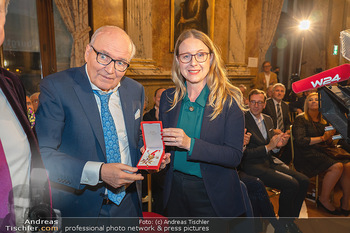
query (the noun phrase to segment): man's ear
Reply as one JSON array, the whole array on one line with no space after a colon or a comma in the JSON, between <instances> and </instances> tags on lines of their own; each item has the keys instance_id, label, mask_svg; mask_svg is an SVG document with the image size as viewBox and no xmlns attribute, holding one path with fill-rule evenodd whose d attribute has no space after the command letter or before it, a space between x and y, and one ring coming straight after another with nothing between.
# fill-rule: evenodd
<instances>
[{"instance_id":1,"label":"man's ear","mask_svg":"<svg viewBox=\"0 0 350 233\"><path fill-rule=\"evenodd\" d=\"M86 48L85 52L84 57L86 63L88 59L88 57L92 49L89 43L86 47Z\"/></svg>"}]
</instances>

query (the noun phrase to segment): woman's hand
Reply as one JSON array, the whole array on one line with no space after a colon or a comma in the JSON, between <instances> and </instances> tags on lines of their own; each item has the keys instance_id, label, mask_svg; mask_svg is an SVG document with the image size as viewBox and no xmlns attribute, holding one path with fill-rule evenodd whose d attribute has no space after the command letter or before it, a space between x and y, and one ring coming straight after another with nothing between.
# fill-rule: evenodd
<instances>
[{"instance_id":1,"label":"woman's hand","mask_svg":"<svg viewBox=\"0 0 350 233\"><path fill-rule=\"evenodd\" d=\"M190 150L191 142L191 138L187 136L185 132L181 129L179 128L164 128L162 132L163 140L166 146L174 146L188 150Z\"/></svg>"},{"instance_id":2,"label":"woman's hand","mask_svg":"<svg viewBox=\"0 0 350 233\"><path fill-rule=\"evenodd\" d=\"M337 131L333 130L328 130L330 131L325 131L324 135L322 137L323 141L327 141L331 139L331 138L335 133Z\"/></svg>"}]
</instances>

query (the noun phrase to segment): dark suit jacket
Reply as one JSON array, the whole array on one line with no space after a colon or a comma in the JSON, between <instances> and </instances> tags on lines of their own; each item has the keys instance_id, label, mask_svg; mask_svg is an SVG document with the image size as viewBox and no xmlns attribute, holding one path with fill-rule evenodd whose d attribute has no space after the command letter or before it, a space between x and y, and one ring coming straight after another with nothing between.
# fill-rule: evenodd
<instances>
[{"instance_id":1,"label":"dark suit jacket","mask_svg":"<svg viewBox=\"0 0 350 233\"><path fill-rule=\"evenodd\" d=\"M266 166L267 163L276 163L278 164L283 163L275 157L271 151L267 153L265 147L270 141L274 134L272 129L274 129L272 118L265 114L262 114L264 119L265 126L267 131L267 139L264 138L250 112L249 111L245 113L245 125L247 132L251 133L250 141L246 148L242 161L242 169L252 176L260 175L253 172L255 166L260 168Z\"/></svg>"},{"instance_id":2,"label":"dark suit jacket","mask_svg":"<svg viewBox=\"0 0 350 233\"><path fill-rule=\"evenodd\" d=\"M275 106L272 98L269 98L266 102L266 106L262 113L264 113L268 115L272 118L274 126L274 128L277 128L277 115ZM284 127L285 132L287 130L289 130L291 124L289 111L289 107L283 100L281 103L282 114Z\"/></svg>"},{"instance_id":3,"label":"dark suit jacket","mask_svg":"<svg viewBox=\"0 0 350 233\"><path fill-rule=\"evenodd\" d=\"M255 78L253 84L254 84L253 87L254 88L265 91L265 93L267 88L266 85L266 81L264 72L260 72L262 73L258 73L258 74ZM270 75L269 86L277 83L277 75L273 72L271 72Z\"/></svg>"},{"instance_id":4,"label":"dark suit jacket","mask_svg":"<svg viewBox=\"0 0 350 233\"><path fill-rule=\"evenodd\" d=\"M5 95L12 108L26 135L30 145L31 153L31 171L35 170L35 172L31 172L30 180L31 200L31 206L33 207L39 204L43 204L50 205L51 199L47 175L40 155L39 148L35 133L32 129L29 122L27 116L26 97L26 93L24 87L22 83L18 77L12 73L0 67L0 87Z\"/></svg>"},{"instance_id":5,"label":"dark suit jacket","mask_svg":"<svg viewBox=\"0 0 350 233\"><path fill-rule=\"evenodd\" d=\"M144 113L143 120L144 121L157 121L157 118L155 116L156 110L157 109L154 108L150 109L145 115Z\"/></svg>"},{"instance_id":6,"label":"dark suit jacket","mask_svg":"<svg viewBox=\"0 0 350 233\"><path fill-rule=\"evenodd\" d=\"M193 150L192 155L187 157L188 161L196 162L200 163L200 167L205 187L213 207L217 215L223 217L228 217L239 216L247 211L245 208L239 178L235 168L240 164L242 153L244 126L244 119L243 114L235 102L230 108L226 102L221 114L215 120L211 121L209 116L214 109L206 104L204 112L200 138L196 138ZM174 89L169 89L163 92L160 103L160 118L164 128L176 128L181 108L181 102L176 105L175 108L169 111L171 103L168 101L174 99ZM172 184L174 159L172 159L168 168L165 181L164 194L164 206L166 206L168 201ZM171 149L172 157L174 156L174 148L166 148Z\"/></svg>"},{"instance_id":7,"label":"dark suit jacket","mask_svg":"<svg viewBox=\"0 0 350 233\"><path fill-rule=\"evenodd\" d=\"M41 84L40 105L36 113L37 121L36 125L41 153L50 178L53 184L53 201L54 207L60 209L63 217L74 216L98 217L105 192L105 184L101 183L96 186L82 185L80 181L84 166L87 161L107 162L103 132L99 110L89 81L85 71L85 66L69 69L46 77ZM127 133L132 164L135 167L140 157L139 145L140 133L140 124L142 115L144 92L142 85L131 79L123 76L119 91Z\"/></svg>"}]
</instances>

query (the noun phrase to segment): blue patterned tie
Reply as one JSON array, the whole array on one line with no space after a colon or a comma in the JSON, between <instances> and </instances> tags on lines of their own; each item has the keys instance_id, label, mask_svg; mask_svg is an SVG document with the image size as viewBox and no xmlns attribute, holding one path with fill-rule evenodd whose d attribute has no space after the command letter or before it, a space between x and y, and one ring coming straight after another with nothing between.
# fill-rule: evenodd
<instances>
[{"instance_id":1,"label":"blue patterned tie","mask_svg":"<svg viewBox=\"0 0 350 233\"><path fill-rule=\"evenodd\" d=\"M107 163L121 163L121 159L119 147L118 137L114 121L110 112L108 105L109 100L112 93L106 94L102 94L95 90L93 92L100 98L101 104L101 114L106 150ZM119 188L116 193L108 189L108 198L119 206L125 195L125 190L124 186Z\"/></svg>"}]
</instances>

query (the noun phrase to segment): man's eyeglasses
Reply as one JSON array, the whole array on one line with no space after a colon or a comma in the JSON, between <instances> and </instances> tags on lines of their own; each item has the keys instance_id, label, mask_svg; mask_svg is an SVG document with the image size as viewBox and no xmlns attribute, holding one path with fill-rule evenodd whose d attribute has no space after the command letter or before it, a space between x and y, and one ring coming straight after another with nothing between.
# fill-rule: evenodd
<instances>
[{"instance_id":1,"label":"man's eyeglasses","mask_svg":"<svg viewBox=\"0 0 350 233\"><path fill-rule=\"evenodd\" d=\"M210 53L204 52L199 52L195 54L186 53L180 54L179 53L178 57L181 62L185 64L186 64L192 61L192 57L195 57L196 61L200 63L202 63L206 61Z\"/></svg>"},{"instance_id":2,"label":"man's eyeglasses","mask_svg":"<svg viewBox=\"0 0 350 233\"><path fill-rule=\"evenodd\" d=\"M260 106L264 104L266 102L259 101L255 101L253 100L249 102L253 105L259 104L258 105Z\"/></svg>"},{"instance_id":3,"label":"man's eyeglasses","mask_svg":"<svg viewBox=\"0 0 350 233\"><path fill-rule=\"evenodd\" d=\"M117 71L124 72L130 65L124 61L120 60L117 60L113 59L109 56L103 53L99 52L91 45L90 46L95 52L97 54L96 59L97 62L102 65L105 66L109 65L112 62L114 62L114 67Z\"/></svg>"}]
</instances>

